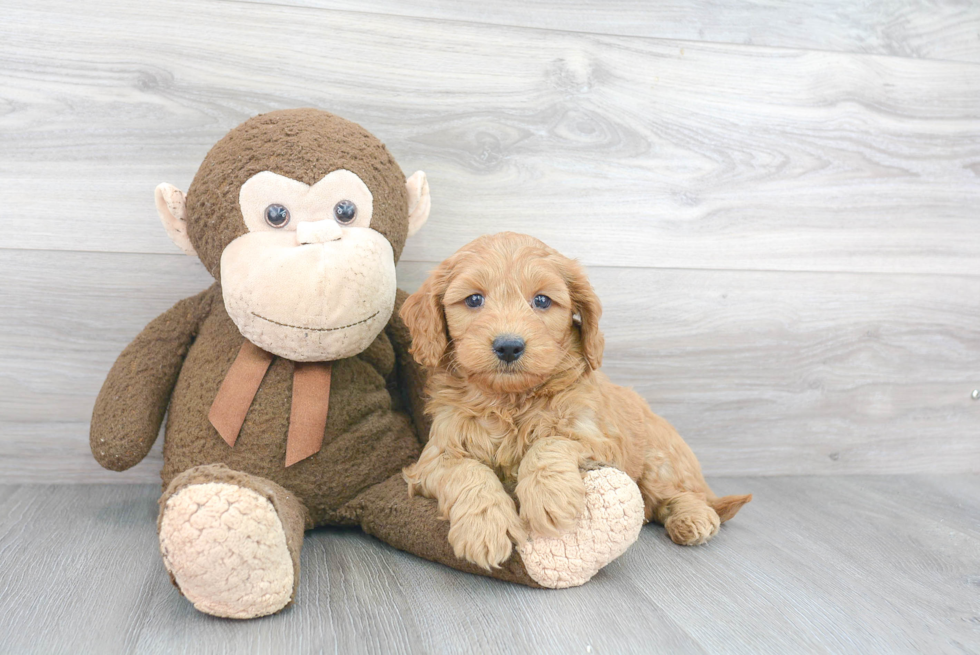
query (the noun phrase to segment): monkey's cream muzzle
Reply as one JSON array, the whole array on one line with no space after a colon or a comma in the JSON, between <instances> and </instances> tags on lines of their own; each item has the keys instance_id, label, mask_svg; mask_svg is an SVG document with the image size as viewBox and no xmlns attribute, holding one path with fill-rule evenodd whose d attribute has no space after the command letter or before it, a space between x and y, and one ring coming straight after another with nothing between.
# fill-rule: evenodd
<instances>
[{"instance_id":1,"label":"monkey's cream muzzle","mask_svg":"<svg viewBox=\"0 0 980 655\"><path fill-rule=\"evenodd\" d=\"M343 229L334 220L319 220L315 221L303 221L296 225L296 236L298 243L302 245L320 243L326 243L341 239L343 235Z\"/></svg>"},{"instance_id":2,"label":"monkey's cream muzzle","mask_svg":"<svg viewBox=\"0 0 980 655\"><path fill-rule=\"evenodd\" d=\"M353 356L365 350L385 327L393 310L396 291L396 278L393 250L385 237L372 229L364 227L342 228L331 220L298 223L296 231L269 232L251 232L236 239L224 249L221 259L222 292L227 312L246 339L270 353L295 361L331 361Z\"/></svg>"}]
</instances>

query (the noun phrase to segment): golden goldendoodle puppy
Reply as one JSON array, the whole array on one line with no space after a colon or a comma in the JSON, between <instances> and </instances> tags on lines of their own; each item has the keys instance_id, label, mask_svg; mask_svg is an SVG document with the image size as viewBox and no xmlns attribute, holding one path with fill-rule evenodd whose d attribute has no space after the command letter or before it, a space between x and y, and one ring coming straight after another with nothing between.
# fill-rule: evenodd
<instances>
[{"instance_id":1,"label":"golden goldendoodle puppy","mask_svg":"<svg viewBox=\"0 0 980 655\"><path fill-rule=\"evenodd\" d=\"M451 521L449 537L457 555L487 568L500 565L511 555L513 544L531 536L554 536L572 528L584 505L583 470L596 462L618 467L636 481L643 498L646 522L654 519L664 525L672 541L684 545L703 544L750 499L751 495L717 497L706 484L693 452L668 422L653 413L637 393L614 384L599 370L605 341L598 327L601 305L580 265L528 235L501 233L476 239L442 263L401 308L401 316L411 332L413 357L430 369L427 411L433 420L430 436L418 462L404 470L411 490L438 500L441 513Z\"/></svg>"}]
</instances>

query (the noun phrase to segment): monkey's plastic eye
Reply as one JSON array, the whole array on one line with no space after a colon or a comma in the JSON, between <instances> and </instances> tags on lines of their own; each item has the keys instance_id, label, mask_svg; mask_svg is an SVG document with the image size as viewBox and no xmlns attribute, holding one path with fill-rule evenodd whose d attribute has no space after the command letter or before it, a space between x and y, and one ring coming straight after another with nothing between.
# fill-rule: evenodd
<instances>
[{"instance_id":1,"label":"monkey's plastic eye","mask_svg":"<svg viewBox=\"0 0 980 655\"><path fill-rule=\"evenodd\" d=\"M357 208L355 204L348 200L342 200L334 206L334 214L338 222L345 225L351 223L356 218Z\"/></svg>"},{"instance_id":2,"label":"monkey's plastic eye","mask_svg":"<svg viewBox=\"0 0 980 655\"><path fill-rule=\"evenodd\" d=\"M472 294L464 299L465 305L470 308L478 308L484 305L484 296L480 294Z\"/></svg>"},{"instance_id":3,"label":"monkey's plastic eye","mask_svg":"<svg viewBox=\"0 0 980 655\"><path fill-rule=\"evenodd\" d=\"M278 228L284 227L290 221L290 214L288 209L280 204L270 204L265 211L265 218L267 223L273 227Z\"/></svg>"},{"instance_id":4,"label":"monkey's plastic eye","mask_svg":"<svg viewBox=\"0 0 980 655\"><path fill-rule=\"evenodd\" d=\"M532 303L533 307L537 309L547 309L551 306L552 302L550 298L544 295L540 294L534 297Z\"/></svg>"}]
</instances>

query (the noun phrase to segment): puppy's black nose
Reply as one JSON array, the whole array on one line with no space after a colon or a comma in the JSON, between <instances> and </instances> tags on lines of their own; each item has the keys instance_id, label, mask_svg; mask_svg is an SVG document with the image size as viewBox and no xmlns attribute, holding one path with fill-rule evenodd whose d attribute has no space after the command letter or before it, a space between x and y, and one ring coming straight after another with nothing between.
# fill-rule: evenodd
<instances>
[{"instance_id":1,"label":"puppy's black nose","mask_svg":"<svg viewBox=\"0 0 980 655\"><path fill-rule=\"evenodd\" d=\"M496 337L493 343L493 349L499 359L509 363L519 359L522 355L525 349L525 343L522 338L511 335Z\"/></svg>"}]
</instances>

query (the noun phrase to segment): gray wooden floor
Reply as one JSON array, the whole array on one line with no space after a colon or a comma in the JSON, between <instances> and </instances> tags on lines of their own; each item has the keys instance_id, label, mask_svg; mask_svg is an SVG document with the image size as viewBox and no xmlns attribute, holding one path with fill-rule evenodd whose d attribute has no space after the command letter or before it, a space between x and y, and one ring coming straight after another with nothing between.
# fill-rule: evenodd
<instances>
[{"instance_id":1,"label":"gray wooden floor","mask_svg":"<svg viewBox=\"0 0 980 655\"><path fill-rule=\"evenodd\" d=\"M170 584L160 561L154 526L158 488L150 485L0 486L0 653L297 653L324 652L539 653L980 653L980 475L727 478L711 480L719 493L752 492L756 498L706 547L681 548L671 544L659 526L644 527L639 542L586 586L564 591L534 590L462 574L394 550L354 530L319 530L308 535L303 553L301 586L296 604L279 615L246 623L216 619L195 612Z\"/></svg>"}]
</instances>

